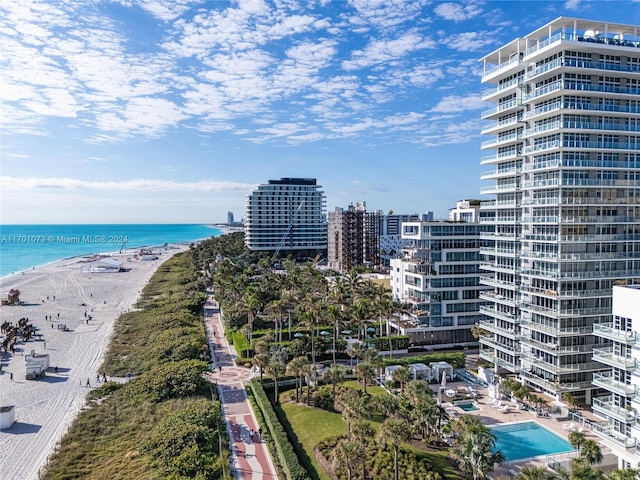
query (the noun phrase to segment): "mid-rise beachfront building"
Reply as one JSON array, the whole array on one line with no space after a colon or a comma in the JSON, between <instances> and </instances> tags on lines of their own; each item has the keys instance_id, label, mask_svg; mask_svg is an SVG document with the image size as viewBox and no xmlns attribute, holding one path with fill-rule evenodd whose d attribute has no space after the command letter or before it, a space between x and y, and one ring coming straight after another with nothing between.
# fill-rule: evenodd
<instances>
[{"instance_id":1,"label":"mid-rise beachfront building","mask_svg":"<svg viewBox=\"0 0 640 480\"><path fill-rule=\"evenodd\" d=\"M388 323L393 332L410 336L410 343L435 348L450 348L464 346L477 346L477 341L471 333L471 328L486 319L480 312L481 305L488 303L481 298L481 292L490 288L480 284L480 224L446 220L402 223L402 237L406 244L403 248L401 258L392 259L390 268L392 294L394 298L410 305L411 314L400 320L392 320ZM474 208L479 211L479 204Z\"/></svg>"},{"instance_id":2,"label":"mid-rise beachfront building","mask_svg":"<svg viewBox=\"0 0 640 480\"><path fill-rule=\"evenodd\" d=\"M492 303L481 310L492 319L482 326L491 334L481 339L480 356L503 371L516 373L526 383L560 398L565 391L590 404L592 391L602 386L591 381L607 374L599 356L592 357L593 352L612 347L610 338L594 334L600 325L612 323L611 302L613 283L622 280L631 283L640 277L640 47L640 27L561 17L521 38L517 38L481 59L483 66L482 82L491 85L482 98L494 105L480 115L486 122L483 132L489 138L481 144L487 153L480 162L488 168L481 178L492 183L481 191L495 198L481 208L492 212L492 231L482 236L491 243L482 250L485 259L483 284L493 288L482 296Z\"/></svg>"},{"instance_id":3,"label":"mid-rise beachfront building","mask_svg":"<svg viewBox=\"0 0 640 480\"><path fill-rule=\"evenodd\" d=\"M326 255L327 241L327 228L325 216L326 199L320 185L313 178L282 178L278 180L269 180L267 184L260 185L247 197L245 225L245 243L250 250L272 251L285 255L292 253L315 255L319 252Z\"/></svg>"},{"instance_id":4,"label":"mid-rise beachfront building","mask_svg":"<svg viewBox=\"0 0 640 480\"><path fill-rule=\"evenodd\" d=\"M342 273L346 273L358 266L368 266L377 267L380 263L380 212L367 212L365 202L358 202L345 209L336 206L335 211L329 212L328 218L327 266Z\"/></svg>"},{"instance_id":5,"label":"mid-rise beachfront building","mask_svg":"<svg viewBox=\"0 0 640 480\"><path fill-rule=\"evenodd\" d=\"M605 420L599 424L593 424L591 429L618 458L620 468L636 467L640 460L640 374L640 284L631 286L613 286L612 322L594 325L594 335L604 343L609 343L607 347L594 349L593 358L608 366L608 370L594 374L593 382L595 386L606 391L605 395L594 397L592 403L593 412Z\"/></svg>"}]
</instances>

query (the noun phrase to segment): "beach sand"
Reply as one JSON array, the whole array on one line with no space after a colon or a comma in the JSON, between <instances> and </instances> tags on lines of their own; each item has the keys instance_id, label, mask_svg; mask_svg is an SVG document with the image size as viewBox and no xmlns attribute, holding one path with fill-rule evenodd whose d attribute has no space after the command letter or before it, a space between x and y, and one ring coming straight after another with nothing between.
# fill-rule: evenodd
<instances>
[{"instance_id":1,"label":"beach sand","mask_svg":"<svg viewBox=\"0 0 640 480\"><path fill-rule=\"evenodd\" d=\"M85 403L85 395L98 385L96 377L117 317L132 308L145 284L161 263L189 247L179 245L155 250L159 258L152 261L135 260L134 250L109 257L122 262L129 271L113 273L86 273L80 268L86 264L87 257L76 257L0 279L0 292L4 300L9 289L19 289L22 305L9 306L3 305L0 310L0 323L8 321L16 325L20 318L27 317L37 330L34 338L27 342L20 340L15 346L15 353L0 351L0 406L15 406L16 423L9 429L0 431L0 479L37 480L40 470ZM50 366L43 378L26 380L24 353L49 354ZM87 323L85 313L93 319ZM68 330L58 329L65 324ZM7 338L3 333L0 339Z\"/></svg>"}]
</instances>

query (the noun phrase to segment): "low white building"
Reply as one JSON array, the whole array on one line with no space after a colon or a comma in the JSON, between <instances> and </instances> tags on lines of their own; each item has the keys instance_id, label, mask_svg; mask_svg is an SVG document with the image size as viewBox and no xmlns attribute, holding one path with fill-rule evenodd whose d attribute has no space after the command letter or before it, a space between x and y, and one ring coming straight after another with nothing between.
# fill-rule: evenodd
<instances>
[{"instance_id":1,"label":"low white building","mask_svg":"<svg viewBox=\"0 0 640 480\"><path fill-rule=\"evenodd\" d=\"M601 438L603 443L619 458L619 468L636 468L640 460L640 383L640 291L640 285L631 286L613 286L612 318L612 323L594 324L593 335L600 339L600 343L609 342L608 346L593 349L593 360L601 363L606 370L593 374L593 384L597 388L606 390L608 394L592 398L592 408L594 413L603 419L602 423L592 425L592 431Z\"/></svg>"},{"instance_id":2,"label":"low white building","mask_svg":"<svg viewBox=\"0 0 640 480\"><path fill-rule=\"evenodd\" d=\"M16 421L15 416L15 406L0 406L0 429L3 430L11 428Z\"/></svg>"}]
</instances>

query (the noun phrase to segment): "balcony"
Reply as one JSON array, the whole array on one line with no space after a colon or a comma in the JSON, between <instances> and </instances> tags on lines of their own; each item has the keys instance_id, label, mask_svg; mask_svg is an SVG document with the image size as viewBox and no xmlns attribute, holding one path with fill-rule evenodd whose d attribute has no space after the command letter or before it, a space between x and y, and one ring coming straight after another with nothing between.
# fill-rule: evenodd
<instances>
[{"instance_id":1,"label":"balcony","mask_svg":"<svg viewBox=\"0 0 640 480\"><path fill-rule=\"evenodd\" d=\"M591 382L587 381L579 382L562 382L558 383L543 378L531 372L524 371L520 371L519 375L531 383L553 392L563 392L587 389L592 388Z\"/></svg>"},{"instance_id":2,"label":"balcony","mask_svg":"<svg viewBox=\"0 0 640 480\"><path fill-rule=\"evenodd\" d=\"M638 336L635 332L629 332L617 329L615 329L613 323L602 323L593 325L593 333L594 335L627 345L631 345L636 343Z\"/></svg>"},{"instance_id":3,"label":"balcony","mask_svg":"<svg viewBox=\"0 0 640 480\"><path fill-rule=\"evenodd\" d=\"M595 386L620 395L626 397L635 397L638 392L635 385L630 385L614 378L612 372L605 372L603 373L593 373L593 378L592 382Z\"/></svg>"},{"instance_id":4,"label":"balcony","mask_svg":"<svg viewBox=\"0 0 640 480\"><path fill-rule=\"evenodd\" d=\"M640 107L636 106L598 105L600 104L584 103L575 103L577 102L566 100L568 101L560 101L550 104L538 107L525 113L524 118L526 120L530 120L535 117L546 114L555 112L561 109L583 111L608 112L631 114L640 114Z\"/></svg>"},{"instance_id":5,"label":"balcony","mask_svg":"<svg viewBox=\"0 0 640 480\"><path fill-rule=\"evenodd\" d=\"M514 364L498 357L491 351L485 350L480 350L479 354L480 358L490 362L499 367L507 370L513 373L519 372L519 363Z\"/></svg>"},{"instance_id":6,"label":"balcony","mask_svg":"<svg viewBox=\"0 0 640 480\"><path fill-rule=\"evenodd\" d=\"M520 168L514 168L502 169L498 169L485 172L481 173L481 180L485 180L518 175L520 174L521 170Z\"/></svg>"},{"instance_id":7,"label":"balcony","mask_svg":"<svg viewBox=\"0 0 640 480\"><path fill-rule=\"evenodd\" d=\"M502 295L497 294L491 291L486 290L480 292L479 297L480 299L502 304L508 306L516 307L516 302L513 298L509 298Z\"/></svg>"},{"instance_id":8,"label":"balcony","mask_svg":"<svg viewBox=\"0 0 640 480\"><path fill-rule=\"evenodd\" d=\"M495 318L499 319L515 324L519 323L519 317L518 317L511 313L498 311L495 308L483 305L479 309L480 313L490 316L491 318Z\"/></svg>"},{"instance_id":9,"label":"balcony","mask_svg":"<svg viewBox=\"0 0 640 480\"><path fill-rule=\"evenodd\" d=\"M616 431L608 424L594 424L591 425L592 432L604 440L612 443L624 449L635 449L638 441L632 437L627 437L624 433Z\"/></svg>"},{"instance_id":10,"label":"balcony","mask_svg":"<svg viewBox=\"0 0 640 480\"><path fill-rule=\"evenodd\" d=\"M598 348L593 350L593 360L610 366L619 368L626 371L632 371L636 369L637 365L637 361L633 358L625 357L615 353L614 348Z\"/></svg>"},{"instance_id":11,"label":"balcony","mask_svg":"<svg viewBox=\"0 0 640 480\"><path fill-rule=\"evenodd\" d=\"M503 113L507 111L516 107L520 107L519 101L515 98L500 104L492 108L486 110L481 113L481 118L488 118L495 115Z\"/></svg>"},{"instance_id":12,"label":"balcony","mask_svg":"<svg viewBox=\"0 0 640 480\"><path fill-rule=\"evenodd\" d=\"M487 331L503 337L508 338L512 340L516 340L517 335L514 327L508 329L497 326L493 321L479 321L479 326L483 329Z\"/></svg>"},{"instance_id":13,"label":"balcony","mask_svg":"<svg viewBox=\"0 0 640 480\"><path fill-rule=\"evenodd\" d=\"M518 132L516 132L506 135L499 135L498 137L488 140L481 142L481 148L483 149L490 148L494 148L500 145L506 144L512 142L522 140L523 136L522 130Z\"/></svg>"},{"instance_id":14,"label":"balcony","mask_svg":"<svg viewBox=\"0 0 640 480\"><path fill-rule=\"evenodd\" d=\"M545 361L541 358L530 353L522 352L521 354L521 358L528 361L533 365L550 373L557 374L565 374L590 371L596 371L601 368L601 365L595 362L591 362L571 364L556 365Z\"/></svg>"},{"instance_id":15,"label":"balcony","mask_svg":"<svg viewBox=\"0 0 640 480\"><path fill-rule=\"evenodd\" d=\"M592 400L592 407L594 411L601 414L606 418L613 418L624 423L632 423L637 418L635 411L626 409L615 404L613 400L613 396L606 396L602 397L594 397Z\"/></svg>"},{"instance_id":16,"label":"balcony","mask_svg":"<svg viewBox=\"0 0 640 480\"><path fill-rule=\"evenodd\" d=\"M482 344L502 351L510 355L515 356L519 355L519 351L516 347L504 344L496 341L488 337L482 337L481 340Z\"/></svg>"}]
</instances>

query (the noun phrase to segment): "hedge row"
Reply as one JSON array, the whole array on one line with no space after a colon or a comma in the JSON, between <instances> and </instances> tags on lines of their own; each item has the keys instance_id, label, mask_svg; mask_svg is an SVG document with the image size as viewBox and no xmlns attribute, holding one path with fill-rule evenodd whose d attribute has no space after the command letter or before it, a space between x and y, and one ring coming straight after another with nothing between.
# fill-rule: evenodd
<instances>
[{"instance_id":1,"label":"hedge row","mask_svg":"<svg viewBox=\"0 0 640 480\"><path fill-rule=\"evenodd\" d=\"M262 387L258 378L254 378L250 383L250 388L256 403L262 414L267 428L274 443L280 462L284 469L287 480L309 480L310 478L306 470L301 466L298 458L290 442L284 429L280 423L277 416L270 403L267 396Z\"/></svg>"},{"instance_id":2,"label":"hedge row","mask_svg":"<svg viewBox=\"0 0 640 480\"><path fill-rule=\"evenodd\" d=\"M433 353L424 355L410 356L400 358L388 359L384 359L384 366L399 365L408 365L414 363L423 363L429 365L430 363L442 361L449 363L455 369L465 368L465 354L461 352L452 352L448 353Z\"/></svg>"},{"instance_id":3,"label":"hedge row","mask_svg":"<svg viewBox=\"0 0 640 480\"><path fill-rule=\"evenodd\" d=\"M379 351L388 351L389 347L389 337L379 337L377 338L370 338L365 341L366 344L369 345ZM395 336L391 337L392 350L404 350L408 349L409 345L409 336Z\"/></svg>"},{"instance_id":4,"label":"hedge row","mask_svg":"<svg viewBox=\"0 0 640 480\"><path fill-rule=\"evenodd\" d=\"M250 358L251 354L250 347L248 340L245 335L241 332L234 332L232 336L232 341L237 354L241 359L245 359Z\"/></svg>"}]
</instances>

